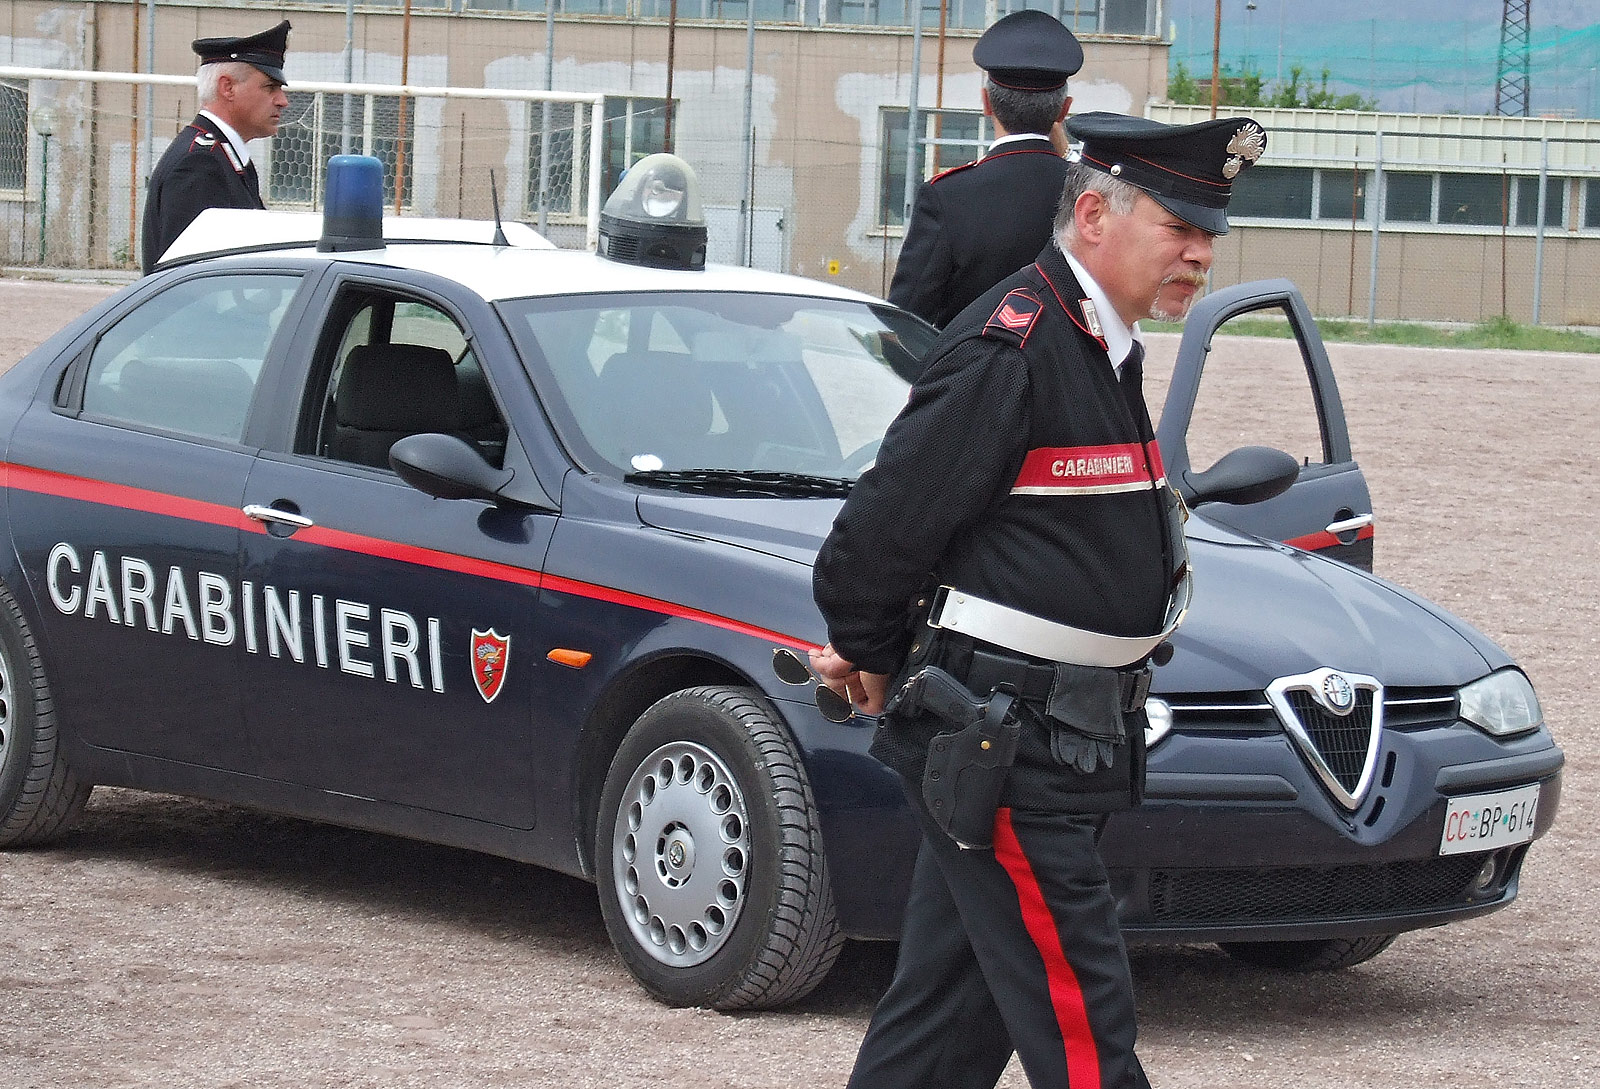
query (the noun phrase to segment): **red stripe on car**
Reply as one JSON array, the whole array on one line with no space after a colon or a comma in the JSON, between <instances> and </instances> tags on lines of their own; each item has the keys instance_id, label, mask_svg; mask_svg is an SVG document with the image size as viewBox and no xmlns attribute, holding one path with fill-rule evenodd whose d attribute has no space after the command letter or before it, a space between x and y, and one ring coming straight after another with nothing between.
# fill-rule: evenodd
<instances>
[{"instance_id":1,"label":"red stripe on car","mask_svg":"<svg viewBox=\"0 0 1600 1089\"><path fill-rule=\"evenodd\" d=\"M597 600L684 619L802 650L821 649L815 643L692 607L623 590L514 566L319 526L309 526L294 533L295 541L349 552ZM252 532L265 533L265 527L235 507L15 464L0 463L0 486Z\"/></svg>"}]
</instances>

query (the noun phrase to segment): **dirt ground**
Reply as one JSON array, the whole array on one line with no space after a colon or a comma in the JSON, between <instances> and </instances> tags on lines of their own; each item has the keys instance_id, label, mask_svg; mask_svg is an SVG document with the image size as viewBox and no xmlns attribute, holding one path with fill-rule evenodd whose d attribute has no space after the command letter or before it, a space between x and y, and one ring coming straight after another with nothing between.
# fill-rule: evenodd
<instances>
[{"instance_id":1,"label":"dirt ground","mask_svg":"<svg viewBox=\"0 0 1600 1089\"><path fill-rule=\"evenodd\" d=\"M825 986L795 1010L742 1016L660 1008L636 987L610 949L591 887L503 860L169 797L100 790L74 835L54 848L0 855L0 1086L61 1087L646 1087L729 1089L843 1085L872 1006L893 968L891 947L851 944ZM1600 357L1331 345L1356 449L1374 492L1379 572L1444 604L1501 640L1528 668L1568 760L1560 821L1530 854L1518 903L1488 918L1406 936L1374 962L1341 973L1293 977L1244 968L1208 946L1134 949L1144 1064L1163 1089L1254 1087L1441 1089L1467 1084L1589 1089L1597 1083L1600 965L1595 795L1600 728L1582 709L1600 639L1594 518L1600 507L1595 438L1600 412ZM108 291L106 287L1 281L0 368ZM1240 340L1218 345L1246 364L1267 342ZM1150 358L1172 358L1177 339L1160 337ZM1002 1084L1026 1086L1015 1065Z\"/></svg>"}]
</instances>

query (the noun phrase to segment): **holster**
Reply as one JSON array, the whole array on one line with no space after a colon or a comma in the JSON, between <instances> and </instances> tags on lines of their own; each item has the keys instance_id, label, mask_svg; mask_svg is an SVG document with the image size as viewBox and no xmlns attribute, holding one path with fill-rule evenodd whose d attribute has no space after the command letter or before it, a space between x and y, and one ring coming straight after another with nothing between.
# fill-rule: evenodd
<instances>
[{"instance_id":1,"label":"holster","mask_svg":"<svg viewBox=\"0 0 1600 1089\"><path fill-rule=\"evenodd\" d=\"M1015 758L1021 732L1016 712L1022 707L1009 692L997 691L981 700L951 675L933 666L920 670L895 693L890 705L905 714L920 710L958 728L936 734L930 742L921 785L923 799L934 823L962 848L992 848L994 819L1008 771Z\"/></svg>"}]
</instances>

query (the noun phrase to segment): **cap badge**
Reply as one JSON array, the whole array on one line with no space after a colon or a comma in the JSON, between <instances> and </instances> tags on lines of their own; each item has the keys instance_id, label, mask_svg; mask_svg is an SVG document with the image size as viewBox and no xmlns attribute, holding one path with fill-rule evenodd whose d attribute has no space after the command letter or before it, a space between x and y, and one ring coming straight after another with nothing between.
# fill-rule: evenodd
<instances>
[{"instance_id":1,"label":"cap badge","mask_svg":"<svg viewBox=\"0 0 1600 1089\"><path fill-rule=\"evenodd\" d=\"M1237 176L1245 166L1253 164L1263 154L1265 147L1265 134L1261 127L1253 122L1245 122L1231 139L1225 150L1230 157L1224 164L1221 172L1224 177L1230 180Z\"/></svg>"}]
</instances>

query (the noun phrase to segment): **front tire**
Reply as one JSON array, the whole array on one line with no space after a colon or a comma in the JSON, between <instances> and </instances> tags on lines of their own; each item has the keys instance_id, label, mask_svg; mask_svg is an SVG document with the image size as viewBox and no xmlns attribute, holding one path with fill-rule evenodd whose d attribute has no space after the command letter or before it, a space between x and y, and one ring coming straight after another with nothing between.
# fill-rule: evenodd
<instances>
[{"instance_id":1,"label":"front tire","mask_svg":"<svg viewBox=\"0 0 1600 1089\"><path fill-rule=\"evenodd\" d=\"M652 705L630 729L613 759L601 796L596 848L600 904L609 935L634 977L657 999L671 1006L703 1006L724 1010L768 1008L795 1001L813 990L828 973L841 947L814 801L797 749L770 706L753 689L704 687L675 692Z\"/></svg>"},{"instance_id":2,"label":"front tire","mask_svg":"<svg viewBox=\"0 0 1600 1089\"><path fill-rule=\"evenodd\" d=\"M1382 934L1351 938L1334 938L1319 940L1273 942L1236 942L1220 943L1223 949L1238 960L1257 967L1296 972L1325 971L1347 968L1368 961L1389 947L1398 938L1396 934Z\"/></svg>"},{"instance_id":3,"label":"front tire","mask_svg":"<svg viewBox=\"0 0 1600 1089\"><path fill-rule=\"evenodd\" d=\"M53 702L36 642L10 590L0 582L0 848L46 844L67 832L82 810L92 787L79 782L63 757Z\"/></svg>"}]
</instances>

